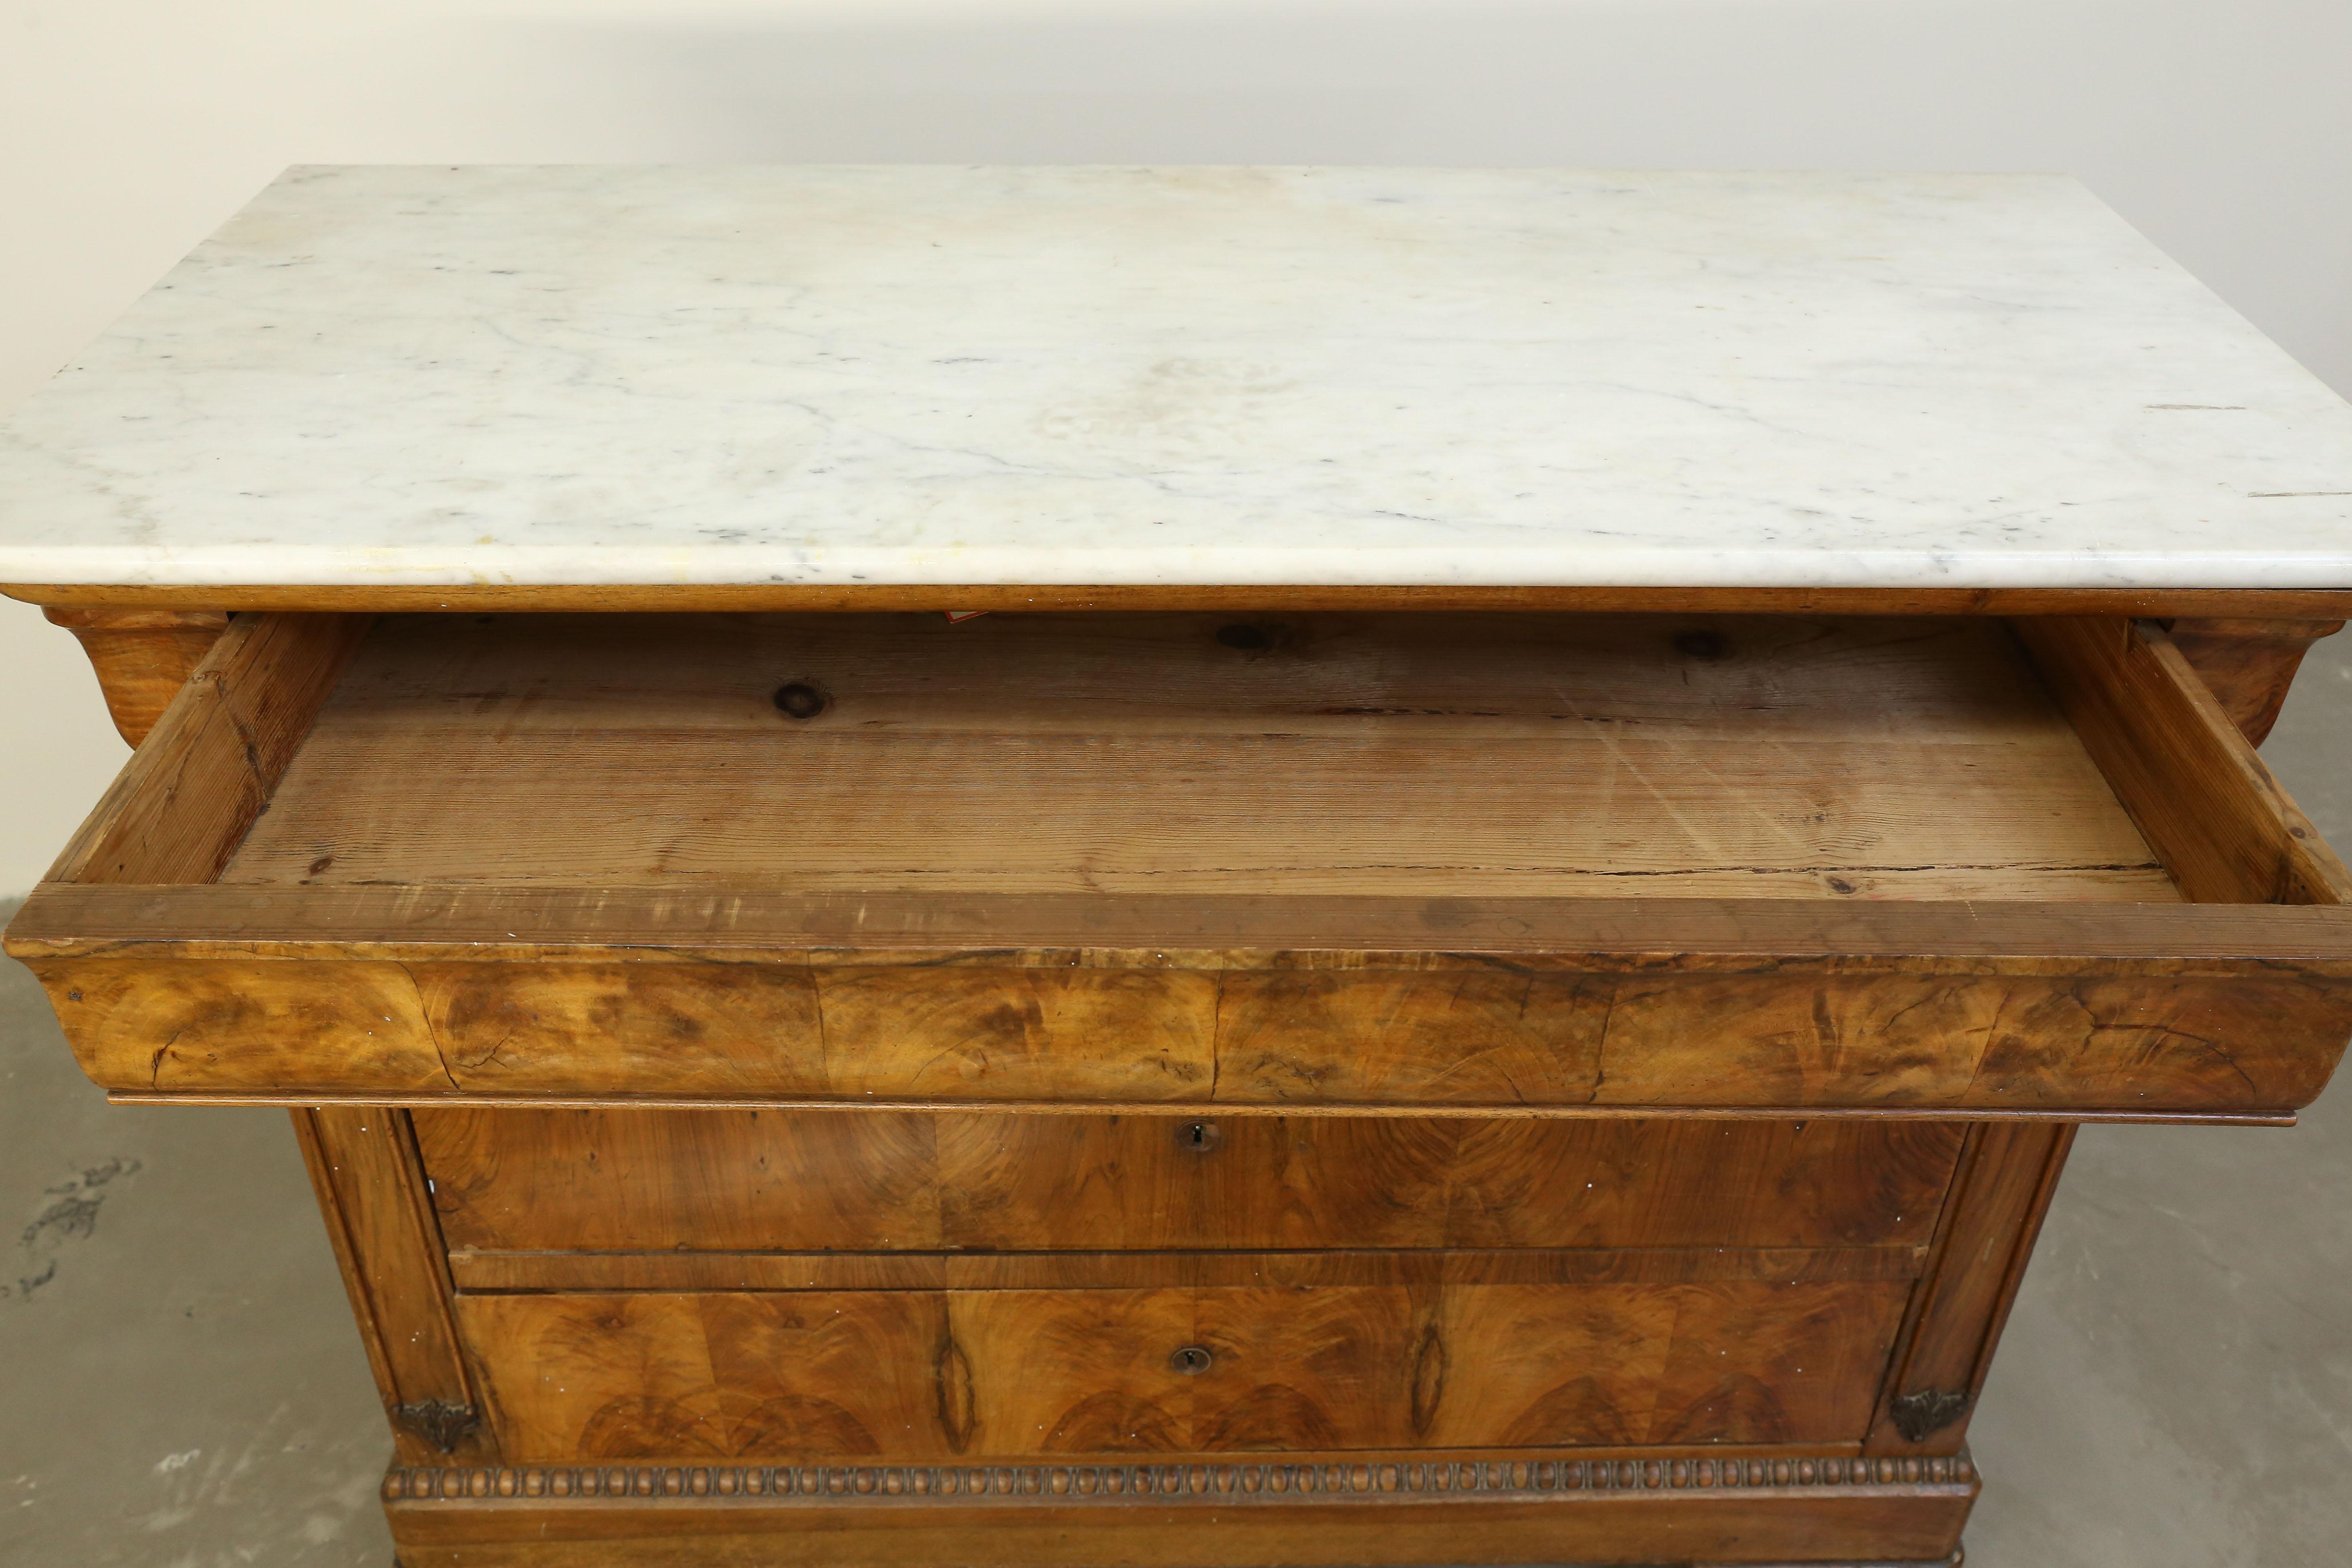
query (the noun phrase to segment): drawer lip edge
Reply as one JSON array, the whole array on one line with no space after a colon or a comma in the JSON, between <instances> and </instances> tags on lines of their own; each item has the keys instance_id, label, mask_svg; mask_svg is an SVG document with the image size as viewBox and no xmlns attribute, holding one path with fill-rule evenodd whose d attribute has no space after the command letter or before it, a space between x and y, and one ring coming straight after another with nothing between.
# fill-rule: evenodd
<instances>
[{"instance_id":1,"label":"drawer lip edge","mask_svg":"<svg viewBox=\"0 0 2352 1568\"><path fill-rule=\"evenodd\" d=\"M1099 897L1081 895L792 895L762 889L556 889L435 885L256 888L213 884L95 884L47 881L38 885L6 931L5 950L17 959L378 959L403 962L708 962L822 966L979 963L1014 967L1101 967L1233 969L1307 967L1319 954L1373 968L1384 958L1412 968L1519 966L1613 972L1667 968L1873 971L2063 963L2066 972L2135 972L2149 965L2290 966L2313 977L2352 978L2352 905L1741 899L1430 899L1319 896Z\"/></svg>"},{"instance_id":2,"label":"drawer lip edge","mask_svg":"<svg viewBox=\"0 0 2352 1568\"><path fill-rule=\"evenodd\" d=\"M289 1090L108 1090L107 1103L303 1108L341 1105L358 1107L593 1110L692 1110L717 1109L1101 1116L1197 1116L1344 1117L1811 1121L1837 1119L1951 1121L2052 1121L2068 1123L2293 1127L2299 1123L2298 1109L2159 1110L2062 1105L2032 1109L1940 1102L1916 1105L1838 1104L1684 1105L1668 1102L1495 1104L1422 1100L1366 1102L1298 1101L1118 1100L1057 1099L981 1100L866 1097L831 1099L448 1092L428 1093L336 1092L300 1089Z\"/></svg>"}]
</instances>

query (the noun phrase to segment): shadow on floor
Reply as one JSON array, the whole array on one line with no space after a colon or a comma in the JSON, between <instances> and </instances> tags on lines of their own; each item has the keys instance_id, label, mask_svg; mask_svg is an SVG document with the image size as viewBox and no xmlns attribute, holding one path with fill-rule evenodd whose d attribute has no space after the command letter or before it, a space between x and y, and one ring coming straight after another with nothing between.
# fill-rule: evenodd
<instances>
[{"instance_id":1,"label":"shadow on floor","mask_svg":"<svg viewBox=\"0 0 2352 1568\"><path fill-rule=\"evenodd\" d=\"M2080 1135L1969 1435L1987 1485L1968 1534L1969 1568L2315 1568L2352 1562L2352 1072L2344 1074L2294 1130L2086 1127ZM2352 632L2316 645L2263 755L2338 849L2352 846Z\"/></svg>"},{"instance_id":2,"label":"shadow on floor","mask_svg":"<svg viewBox=\"0 0 2352 1568\"><path fill-rule=\"evenodd\" d=\"M383 1568L391 1547L373 1494L390 1451L376 1398L286 1117L276 1110L112 1108L78 1074L30 975L0 963L0 1205L15 1205L22 1230L0 1253L0 1563L6 1567ZM2291 1568L2343 1563L2352 1529L2352 1081L2288 1131L2089 1127L2082 1135L1971 1434L1988 1487L1969 1534L1970 1568ZM2352 650L2320 645L2264 754L2333 840L2352 845Z\"/></svg>"},{"instance_id":3,"label":"shadow on floor","mask_svg":"<svg viewBox=\"0 0 2352 1568\"><path fill-rule=\"evenodd\" d=\"M19 964L0 959L0 1563L9 1568L276 1568L278 1564L386 1568L392 1547L375 1492L391 1451L381 1408L286 1113L268 1110L110 1107L77 1069L36 982Z\"/></svg>"}]
</instances>

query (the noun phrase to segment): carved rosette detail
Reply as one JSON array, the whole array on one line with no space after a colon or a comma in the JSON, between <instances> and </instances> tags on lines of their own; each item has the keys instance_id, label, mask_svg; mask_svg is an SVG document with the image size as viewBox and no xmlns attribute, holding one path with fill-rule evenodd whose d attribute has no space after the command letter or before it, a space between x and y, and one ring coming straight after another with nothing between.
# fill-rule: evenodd
<instances>
[{"instance_id":1,"label":"carved rosette detail","mask_svg":"<svg viewBox=\"0 0 2352 1568\"><path fill-rule=\"evenodd\" d=\"M1273 1464L1206 1463L1087 1466L670 1466L394 1467L383 1484L384 1500L457 1501L519 1497L604 1500L771 1498L835 1503L932 1498L1053 1498L1072 1502L1195 1499L1223 1503L1304 1495L1450 1494L1529 1495L1735 1489L1754 1491L1902 1485L1967 1485L1975 1476L1966 1455L1927 1458L1532 1461L1398 1461Z\"/></svg>"}]
</instances>

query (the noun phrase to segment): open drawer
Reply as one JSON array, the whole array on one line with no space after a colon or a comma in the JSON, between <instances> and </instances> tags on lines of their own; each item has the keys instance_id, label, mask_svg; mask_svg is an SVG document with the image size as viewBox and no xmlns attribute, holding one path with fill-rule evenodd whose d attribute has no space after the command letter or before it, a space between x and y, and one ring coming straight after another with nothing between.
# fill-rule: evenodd
<instances>
[{"instance_id":1,"label":"open drawer","mask_svg":"<svg viewBox=\"0 0 2352 1568\"><path fill-rule=\"evenodd\" d=\"M2317 1094L2352 1032L2352 883L2160 630L2130 621L1425 614L1384 616L998 615L955 626L929 616L255 616L235 621L8 931L8 949L37 972L89 1075L123 1098L1141 1110L2281 1117Z\"/></svg>"}]
</instances>

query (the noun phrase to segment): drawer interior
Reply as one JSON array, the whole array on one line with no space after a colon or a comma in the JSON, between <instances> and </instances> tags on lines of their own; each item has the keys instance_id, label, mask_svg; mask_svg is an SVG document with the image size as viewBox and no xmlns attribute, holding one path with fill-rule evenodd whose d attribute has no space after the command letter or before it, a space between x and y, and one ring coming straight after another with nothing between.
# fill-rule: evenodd
<instances>
[{"instance_id":1,"label":"drawer interior","mask_svg":"<svg viewBox=\"0 0 2352 1568\"><path fill-rule=\"evenodd\" d=\"M362 644L260 817L219 873L224 885L487 884L604 887L730 883L812 892L1666 897L2175 900L2181 895L2004 624L1996 620L1522 615L1314 616L995 615L952 626L936 616L389 616Z\"/></svg>"},{"instance_id":2,"label":"drawer interior","mask_svg":"<svg viewBox=\"0 0 2352 1568\"><path fill-rule=\"evenodd\" d=\"M2352 881L2159 627L2119 619L1298 613L992 615L958 625L919 615L238 616L10 928L9 951L36 967L89 1076L120 1095L272 1100L1030 1109L1579 1115L1838 1113L2282 1118L2319 1092L2352 1034Z\"/></svg>"}]
</instances>

